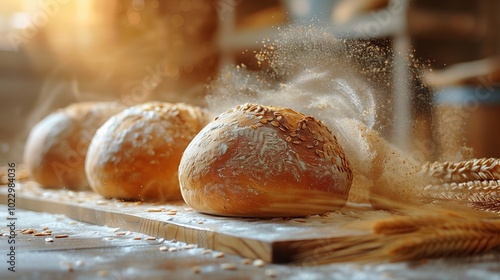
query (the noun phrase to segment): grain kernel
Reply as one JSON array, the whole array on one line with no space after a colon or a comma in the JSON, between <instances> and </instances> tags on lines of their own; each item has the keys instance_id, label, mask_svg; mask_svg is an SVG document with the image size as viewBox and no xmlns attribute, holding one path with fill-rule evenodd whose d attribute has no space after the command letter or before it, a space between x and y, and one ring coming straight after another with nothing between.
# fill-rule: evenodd
<instances>
[{"instance_id":1,"label":"grain kernel","mask_svg":"<svg viewBox=\"0 0 500 280\"><path fill-rule=\"evenodd\" d=\"M191 271L195 274L199 274L201 271L201 267L197 266L193 266L192 268L191 266Z\"/></svg>"},{"instance_id":2,"label":"grain kernel","mask_svg":"<svg viewBox=\"0 0 500 280\"><path fill-rule=\"evenodd\" d=\"M270 269L266 269L265 271L265 275L272 278L275 278L277 275L275 271L276 270Z\"/></svg>"},{"instance_id":3,"label":"grain kernel","mask_svg":"<svg viewBox=\"0 0 500 280\"><path fill-rule=\"evenodd\" d=\"M183 249L193 249L197 247L193 244L188 244L181 247Z\"/></svg>"},{"instance_id":4,"label":"grain kernel","mask_svg":"<svg viewBox=\"0 0 500 280\"><path fill-rule=\"evenodd\" d=\"M217 252L213 254L213 257L216 258L220 258L224 257L224 253L222 252Z\"/></svg>"},{"instance_id":5,"label":"grain kernel","mask_svg":"<svg viewBox=\"0 0 500 280\"><path fill-rule=\"evenodd\" d=\"M98 271L98 276L102 277L106 277L109 276L109 271L105 270L102 270Z\"/></svg>"},{"instance_id":6,"label":"grain kernel","mask_svg":"<svg viewBox=\"0 0 500 280\"><path fill-rule=\"evenodd\" d=\"M253 261L253 266L258 267L262 267L266 264L265 263L264 261L260 259L257 259Z\"/></svg>"},{"instance_id":7,"label":"grain kernel","mask_svg":"<svg viewBox=\"0 0 500 280\"><path fill-rule=\"evenodd\" d=\"M295 153L295 155L296 159L300 161L301 159L299 154L297 153Z\"/></svg>"},{"instance_id":8,"label":"grain kernel","mask_svg":"<svg viewBox=\"0 0 500 280\"><path fill-rule=\"evenodd\" d=\"M226 270L237 270L237 265L233 263L223 263L220 265L221 269Z\"/></svg>"},{"instance_id":9,"label":"grain kernel","mask_svg":"<svg viewBox=\"0 0 500 280\"><path fill-rule=\"evenodd\" d=\"M243 259L241 261L242 264L247 265L251 264L252 262L252 260L247 258Z\"/></svg>"},{"instance_id":10,"label":"grain kernel","mask_svg":"<svg viewBox=\"0 0 500 280\"><path fill-rule=\"evenodd\" d=\"M324 152L320 150L316 149L315 152L316 154L322 158L324 158Z\"/></svg>"}]
</instances>

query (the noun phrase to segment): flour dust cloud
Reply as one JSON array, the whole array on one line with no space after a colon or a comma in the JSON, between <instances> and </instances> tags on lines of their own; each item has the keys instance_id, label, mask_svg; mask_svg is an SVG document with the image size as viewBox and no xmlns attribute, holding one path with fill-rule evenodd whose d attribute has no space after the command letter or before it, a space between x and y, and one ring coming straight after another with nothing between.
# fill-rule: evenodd
<instances>
[{"instance_id":1,"label":"flour dust cloud","mask_svg":"<svg viewBox=\"0 0 500 280\"><path fill-rule=\"evenodd\" d=\"M387 196L395 199L412 200L419 195L416 187L424 183L419 173L422 164L406 151L399 150L384 139L380 133L388 124L390 112L386 104L390 97L387 93L391 53L384 49L365 43L355 43L335 38L329 33L316 27L297 26L283 31L275 41L263 41L263 49L255 55L258 63L264 66L261 71L250 71L243 65L229 67L218 76L209 86L210 94L207 99L210 110L217 114L237 105L247 102L291 108L321 120L327 124L337 137L354 169L355 179L351 192L355 196L367 191L375 185ZM402 194L401 189L408 189ZM366 75L367 71L374 75Z\"/></svg>"}]
</instances>

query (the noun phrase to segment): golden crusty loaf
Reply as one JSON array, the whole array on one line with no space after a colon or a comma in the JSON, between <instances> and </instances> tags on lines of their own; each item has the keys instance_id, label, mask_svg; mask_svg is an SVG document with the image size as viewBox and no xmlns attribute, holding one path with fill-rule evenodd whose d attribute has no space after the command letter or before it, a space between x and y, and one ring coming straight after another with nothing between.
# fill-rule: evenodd
<instances>
[{"instance_id":1,"label":"golden crusty loaf","mask_svg":"<svg viewBox=\"0 0 500 280\"><path fill-rule=\"evenodd\" d=\"M24 159L32 179L47 188L66 188L74 190L82 190L89 189L84 170L84 162L89 144L95 132L108 118L124 109L125 106L115 102L82 102L73 104L49 115L33 127L25 144Z\"/></svg>"},{"instance_id":2,"label":"golden crusty loaf","mask_svg":"<svg viewBox=\"0 0 500 280\"><path fill-rule=\"evenodd\" d=\"M335 137L323 123L303 114L287 108L269 107L245 103L220 115L203 129L186 148L179 167L179 178L183 199L195 210L216 215L257 217L296 216L319 214L341 208L345 205L352 181L352 174L349 163Z\"/></svg>"},{"instance_id":3,"label":"golden crusty loaf","mask_svg":"<svg viewBox=\"0 0 500 280\"><path fill-rule=\"evenodd\" d=\"M86 172L91 188L98 193L106 197L130 200L151 201L161 201L181 199L178 180L178 167L182 153L190 141L209 121L209 114L201 108L184 104L174 104L159 102L150 102L129 108L109 119L98 131L92 140L86 160Z\"/></svg>"}]
</instances>

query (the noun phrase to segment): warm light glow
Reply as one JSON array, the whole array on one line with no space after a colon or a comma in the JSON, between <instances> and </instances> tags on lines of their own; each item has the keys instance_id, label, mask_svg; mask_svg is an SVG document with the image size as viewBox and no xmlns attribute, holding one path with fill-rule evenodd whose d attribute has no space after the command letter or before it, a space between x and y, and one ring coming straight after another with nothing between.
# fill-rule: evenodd
<instances>
[{"instance_id":1,"label":"warm light glow","mask_svg":"<svg viewBox=\"0 0 500 280\"><path fill-rule=\"evenodd\" d=\"M30 14L25 12L23 12L13 13L10 19L10 27L16 29L23 29L29 26L30 24Z\"/></svg>"},{"instance_id":2,"label":"warm light glow","mask_svg":"<svg viewBox=\"0 0 500 280\"><path fill-rule=\"evenodd\" d=\"M84 1L70 0L66 1L46 0L42 1L24 0L18 1L5 1L0 8L0 15L3 15L4 19L0 21L2 31L4 36L0 36L0 45L14 51L19 51L20 48L24 48L28 44L37 44L37 40L42 33L52 50L55 54L69 53L79 48L87 48L96 38L94 28L101 23L102 19L110 9L101 9L104 7L112 7L116 1L106 1L104 4L97 1ZM106 27L101 25L101 29Z\"/></svg>"},{"instance_id":3,"label":"warm light glow","mask_svg":"<svg viewBox=\"0 0 500 280\"><path fill-rule=\"evenodd\" d=\"M184 17L181 15L177 14L172 16L171 21L173 25L173 26L177 27L181 27L184 23Z\"/></svg>"},{"instance_id":4,"label":"warm light glow","mask_svg":"<svg viewBox=\"0 0 500 280\"><path fill-rule=\"evenodd\" d=\"M128 22L132 25L136 25L140 23L141 19L141 17L139 13L133 8L129 8L127 12Z\"/></svg>"},{"instance_id":5,"label":"warm light glow","mask_svg":"<svg viewBox=\"0 0 500 280\"><path fill-rule=\"evenodd\" d=\"M93 21L96 14L92 9L94 4L93 1L77 1L75 2L76 6L76 21L77 21L79 25L83 25L84 26L90 23Z\"/></svg>"}]
</instances>

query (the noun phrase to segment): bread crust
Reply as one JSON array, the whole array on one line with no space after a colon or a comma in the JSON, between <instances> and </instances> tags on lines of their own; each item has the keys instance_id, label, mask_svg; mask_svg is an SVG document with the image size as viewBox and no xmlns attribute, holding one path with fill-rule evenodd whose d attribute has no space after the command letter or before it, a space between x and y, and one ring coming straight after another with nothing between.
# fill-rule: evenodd
<instances>
[{"instance_id":1,"label":"bread crust","mask_svg":"<svg viewBox=\"0 0 500 280\"><path fill-rule=\"evenodd\" d=\"M29 171L31 179L48 188L65 188L73 190L89 190L84 168L84 163L87 152L88 146L95 132L108 118L124 109L124 105L114 102L79 102L52 113L35 125L31 130L25 145L24 154L24 161Z\"/></svg>"},{"instance_id":2,"label":"bread crust","mask_svg":"<svg viewBox=\"0 0 500 280\"><path fill-rule=\"evenodd\" d=\"M179 173L182 195L187 204L198 211L216 215L231 216L262 217L299 216L323 213L341 208L345 205L352 180L352 173L349 163L335 137L323 123L291 109L251 104L243 104L222 114L204 128L193 140L186 149L180 163Z\"/></svg>"},{"instance_id":3,"label":"bread crust","mask_svg":"<svg viewBox=\"0 0 500 280\"><path fill-rule=\"evenodd\" d=\"M174 104L162 102L150 102L129 108L109 119L97 132L91 142L86 162L86 172L90 185L94 191L108 198L116 198L128 200L151 201L164 201L181 199L178 180L178 167L182 153L193 137L208 123L210 114L201 108L184 104Z\"/></svg>"}]
</instances>

